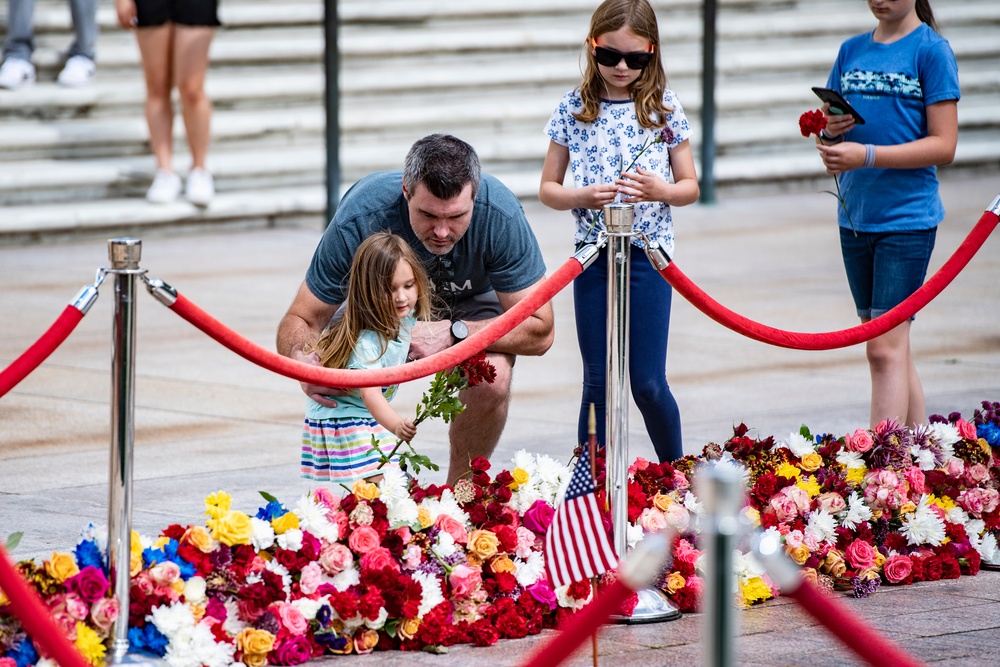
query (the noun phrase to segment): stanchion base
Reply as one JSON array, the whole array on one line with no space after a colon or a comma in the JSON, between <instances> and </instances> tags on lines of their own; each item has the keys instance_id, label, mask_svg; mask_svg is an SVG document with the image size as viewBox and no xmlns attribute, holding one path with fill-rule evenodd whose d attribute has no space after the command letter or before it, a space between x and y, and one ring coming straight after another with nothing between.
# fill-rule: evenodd
<instances>
[{"instance_id":1,"label":"stanchion base","mask_svg":"<svg viewBox=\"0 0 1000 667\"><path fill-rule=\"evenodd\" d=\"M627 624L638 624L664 622L679 619L682 614L669 600L666 595L659 590L654 588L637 590L638 602L631 616L612 615L611 620L616 623Z\"/></svg>"},{"instance_id":2,"label":"stanchion base","mask_svg":"<svg viewBox=\"0 0 1000 667\"><path fill-rule=\"evenodd\" d=\"M1000 570L1000 563L995 563L983 561L980 566L981 569L992 570Z\"/></svg>"},{"instance_id":3,"label":"stanchion base","mask_svg":"<svg viewBox=\"0 0 1000 667\"><path fill-rule=\"evenodd\" d=\"M125 653L120 655L112 653L107 662L108 667L116 665L121 665L131 667L164 667L167 663L162 659L156 656L142 653Z\"/></svg>"}]
</instances>

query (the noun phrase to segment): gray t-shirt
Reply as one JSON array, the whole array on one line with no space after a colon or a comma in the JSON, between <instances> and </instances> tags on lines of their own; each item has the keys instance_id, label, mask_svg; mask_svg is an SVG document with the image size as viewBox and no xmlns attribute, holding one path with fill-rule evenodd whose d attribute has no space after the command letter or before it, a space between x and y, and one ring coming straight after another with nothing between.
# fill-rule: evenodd
<instances>
[{"instance_id":1,"label":"gray t-shirt","mask_svg":"<svg viewBox=\"0 0 1000 667\"><path fill-rule=\"evenodd\" d=\"M350 267L354 253L364 238L377 231L387 230L399 235L409 243L423 264L438 294L449 303L455 303L493 290L504 293L516 292L531 286L544 276L545 268L540 249L518 199L496 178L482 173L470 226L449 254L438 256L428 251L416 237L410 224L406 200L402 192L402 170L371 173L353 185L344 196L332 221L320 241L306 275L306 284L316 297L329 304L341 304L346 298Z\"/></svg>"}]
</instances>

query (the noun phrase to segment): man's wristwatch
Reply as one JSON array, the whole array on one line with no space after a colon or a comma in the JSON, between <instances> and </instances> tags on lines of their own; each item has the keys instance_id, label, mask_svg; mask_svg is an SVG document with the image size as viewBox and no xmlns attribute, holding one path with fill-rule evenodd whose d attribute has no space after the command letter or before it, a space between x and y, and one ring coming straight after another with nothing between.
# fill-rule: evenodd
<instances>
[{"instance_id":1,"label":"man's wristwatch","mask_svg":"<svg viewBox=\"0 0 1000 667\"><path fill-rule=\"evenodd\" d=\"M469 334L468 326L460 320L452 320L450 331L455 343L461 342L467 338Z\"/></svg>"}]
</instances>

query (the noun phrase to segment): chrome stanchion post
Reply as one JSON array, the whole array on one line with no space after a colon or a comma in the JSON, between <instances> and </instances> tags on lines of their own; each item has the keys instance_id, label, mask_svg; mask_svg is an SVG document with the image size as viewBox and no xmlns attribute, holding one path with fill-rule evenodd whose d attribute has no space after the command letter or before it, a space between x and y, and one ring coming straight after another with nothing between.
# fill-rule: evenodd
<instances>
[{"instance_id":1,"label":"chrome stanchion post","mask_svg":"<svg viewBox=\"0 0 1000 667\"><path fill-rule=\"evenodd\" d=\"M108 241L111 266L107 273L114 274L114 306L112 344L111 431L109 474L107 566L114 592L120 603L121 612L112 629L112 643L108 661L112 664L153 664L153 661L129 655L128 627L130 594L131 530L134 431L135 329L136 316L135 311L136 280L140 273L141 241L133 238L117 238Z\"/></svg>"},{"instance_id":2,"label":"chrome stanchion post","mask_svg":"<svg viewBox=\"0 0 1000 667\"><path fill-rule=\"evenodd\" d=\"M744 505L744 489L740 471L732 466L707 465L698 472L696 483L697 495L705 507L705 514L702 519L702 534L704 538L706 563L703 622L704 626L703 657L702 664L706 667L732 667L735 663L735 642L737 634L737 618L734 605L736 591L733 573L733 555L742 525L740 513Z\"/></svg>"},{"instance_id":3,"label":"chrome stanchion post","mask_svg":"<svg viewBox=\"0 0 1000 667\"><path fill-rule=\"evenodd\" d=\"M628 361L629 357L629 291L631 240L636 235L633 230L634 208L633 204L615 203L603 207L604 219L608 242L608 291L607 351L608 357L606 392L606 484L612 519L614 548L619 559L624 558L627 552L628 498L627 492L629 389ZM638 590L638 603L631 616L615 616L616 621L628 623L641 623L673 620L681 614L657 588Z\"/></svg>"}]
</instances>

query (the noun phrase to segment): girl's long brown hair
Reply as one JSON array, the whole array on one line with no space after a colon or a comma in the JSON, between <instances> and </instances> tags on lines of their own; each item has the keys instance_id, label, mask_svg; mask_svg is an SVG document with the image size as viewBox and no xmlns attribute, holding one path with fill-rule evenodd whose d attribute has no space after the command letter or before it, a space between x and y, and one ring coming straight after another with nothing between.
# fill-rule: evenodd
<instances>
[{"instance_id":1,"label":"girl's long brown hair","mask_svg":"<svg viewBox=\"0 0 1000 667\"><path fill-rule=\"evenodd\" d=\"M921 21L929 25L935 32L939 32L937 24L930 4L930 0L916 0L915 7L916 14L917 14Z\"/></svg>"},{"instance_id":2,"label":"girl's long brown hair","mask_svg":"<svg viewBox=\"0 0 1000 667\"><path fill-rule=\"evenodd\" d=\"M393 276L400 261L406 261L412 269L417 288L415 315L418 319L427 319L430 314L430 285L426 272L412 249L402 237L386 232L378 232L365 239L358 248L353 259L350 273L347 298L340 317L321 336L314 348L324 366L332 368L345 368L362 330L368 329L377 332L381 343L380 357L387 349L388 343L398 337L400 321L392 302L391 291Z\"/></svg>"},{"instance_id":3,"label":"girl's long brown hair","mask_svg":"<svg viewBox=\"0 0 1000 667\"><path fill-rule=\"evenodd\" d=\"M599 36L625 27L650 42L655 57L630 87L630 93L635 105L637 119L642 127L650 129L664 125L666 114L672 110L663 105L663 93L667 84L667 78L661 62L659 31L655 13L647 0L605 0L595 11L592 16L585 50L587 63L583 81L580 86L583 109L578 113L573 114L576 119L585 122L593 122L598 116L605 86L597 64L592 45Z\"/></svg>"}]
</instances>

